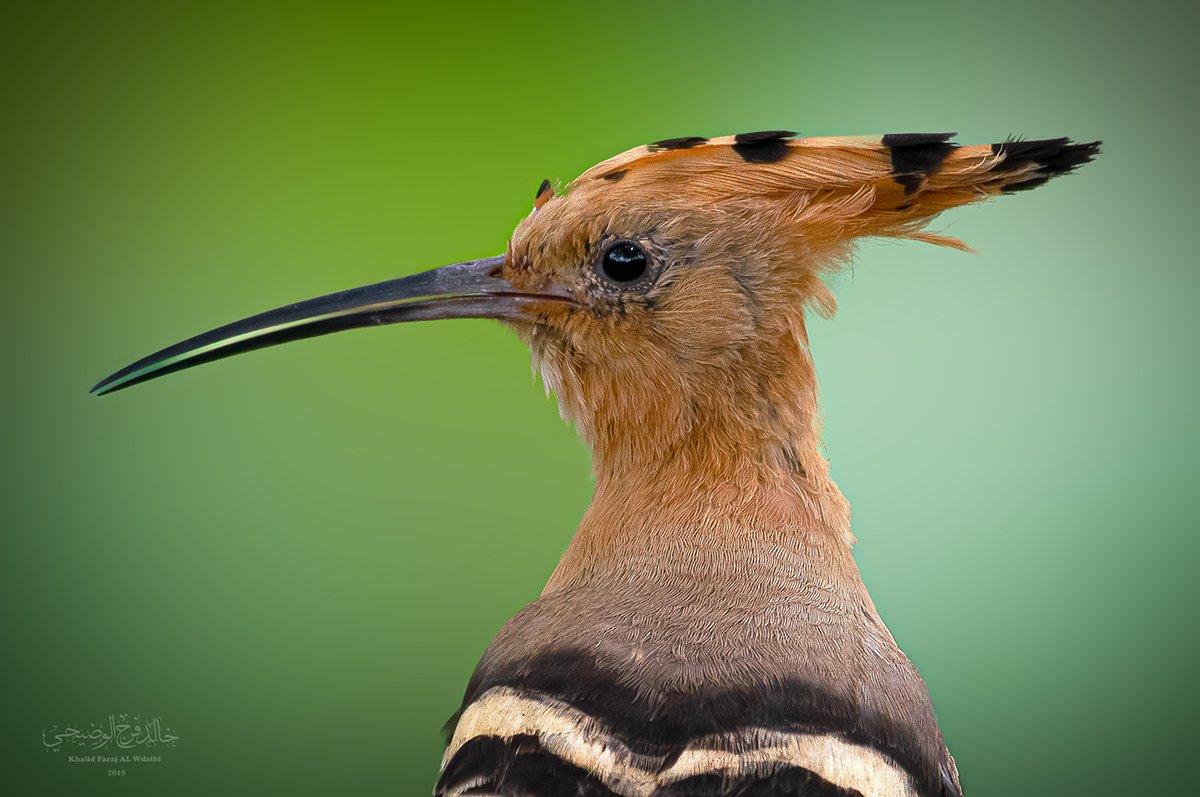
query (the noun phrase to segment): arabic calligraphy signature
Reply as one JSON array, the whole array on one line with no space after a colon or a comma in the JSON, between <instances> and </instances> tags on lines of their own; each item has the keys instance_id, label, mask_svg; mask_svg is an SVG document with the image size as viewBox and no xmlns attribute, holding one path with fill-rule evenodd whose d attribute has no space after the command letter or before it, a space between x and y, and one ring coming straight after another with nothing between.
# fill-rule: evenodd
<instances>
[{"instance_id":1,"label":"arabic calligraphy signature","mask_svg":"<svg viewBox=\"0 0 1200 797\"><path fill-rule=\"evenodd\" d=\"M122 750L140 746L153 748L160 744L173 747L179 738L163 725L161 717L154 717L143 720L141 716L124 714L119 715L109 714L107 718L107 726L91 724L87 731L68 725L55 724L42 729L43 744L47 749L58 750L64 745L73 745L93 750L106 749L111 743Z\"/></svg>"}]
</instances>

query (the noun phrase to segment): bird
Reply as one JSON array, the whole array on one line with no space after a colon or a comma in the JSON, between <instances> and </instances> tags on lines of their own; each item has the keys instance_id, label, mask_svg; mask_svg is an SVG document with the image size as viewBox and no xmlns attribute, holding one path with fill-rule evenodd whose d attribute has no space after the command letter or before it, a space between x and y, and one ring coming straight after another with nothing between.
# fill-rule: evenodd
<instances>
[{"instance_id":1,"label":"bird","mask_svg":"<svg viewBox=\"0 0 1200 797\"><path fill-rule=\"evenodd\" d=\"M190 366L275 344L353 328L432 319L491 318L505 324L529 347L535 369L590 448L596 489L573 537L539 597L505 623L483 655L446 730L447 744L434 792L437 797L694 797L786 795L817 797L962 797L962 785L922 678L881 620L854 561L849 504L830 476L821 438L814 363L805 322L809 312L832 317L837 304L825 277L846 266L862 237L912 239L965 250L963 241L928 230L930 221L950 208L1034 188L1092 161L1101 145L1062 138L965 145L940 132L820 138L776 129L721 137L681 137L636 147L592 167L563 187L544 180L502 253L280 307L200 334L135 362L98 383L92 392L106 394Z\"/></svg>"}]
</instances>

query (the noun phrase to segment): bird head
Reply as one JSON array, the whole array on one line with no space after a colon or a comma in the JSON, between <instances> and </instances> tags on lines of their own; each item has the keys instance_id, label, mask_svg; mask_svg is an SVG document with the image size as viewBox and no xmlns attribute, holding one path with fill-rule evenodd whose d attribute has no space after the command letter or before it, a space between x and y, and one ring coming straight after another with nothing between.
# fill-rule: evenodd
<instances>
[{"instance_id":1,"label":"bird head","mask_svg":"<svg viewBox=\"0 0 1200 797\"><path fill-rule=\"evenodd\" d=\"M485 317L508 323L529 346L548 389L557 393L564 416L577 423L599 460L617 468L668 460L694 462L710 470L778 467L803 475L822 464L812 441L816 420L815 389L804 324L805 308L832 315L835 301L821 277L846 262L856 239L865 236L912 238L962 248L960 241L925 232L925 225L942 210L998 194L1035 187L1090 160L1099 146L1061 139L974 146L952 145L949 134L905 134L866 138L798 138L790 131L769 131L714 139L681 138L635 148L590 169L557 193L546 180L536 194L533 211L516 226L505 255L466 262L278 308L205 333L145 357L97 384L93 392L107 393L176 370L271 344L357 327L425 319Z\"/></svg>"}]
</instances>

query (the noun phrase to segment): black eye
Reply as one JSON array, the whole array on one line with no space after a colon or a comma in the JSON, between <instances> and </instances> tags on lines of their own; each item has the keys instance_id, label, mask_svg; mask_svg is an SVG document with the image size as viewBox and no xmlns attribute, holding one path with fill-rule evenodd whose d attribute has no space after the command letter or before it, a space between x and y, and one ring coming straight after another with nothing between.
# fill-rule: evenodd
<instances>
[{"instance_id":1,"label":"black eye","mask_svg":"<svg viewBox=\"0 0 1200 797\"><path fill-rule=\"evenodd\" d=\"M618 284L628 284L636 281L646 274L648 267L648 258L642 247L635 243L626 241L620 241L611 245L605 252L599 264L599 268L603 276Z\"/></svg>"}]
</instances>

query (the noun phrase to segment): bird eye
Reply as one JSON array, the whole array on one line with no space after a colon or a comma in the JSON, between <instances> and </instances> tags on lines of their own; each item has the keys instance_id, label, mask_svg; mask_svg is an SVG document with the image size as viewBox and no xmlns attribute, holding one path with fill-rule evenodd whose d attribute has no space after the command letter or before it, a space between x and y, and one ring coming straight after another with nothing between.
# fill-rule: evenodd
<instances>
[{"instance_id":1,"label":"bird eye","mask_svg":"<svg viewBox=\"0 0 1200 797\"><path fill-rule=\"evenodd\" d=\"M599 269L603 276L615 283L622 284L627 284L637 281L646 274L648 267L648 259L646 253L642 247L635 243L627 241L618 241L610 246L604 253L599 264Z\"/></svg>"}]
</instances>

